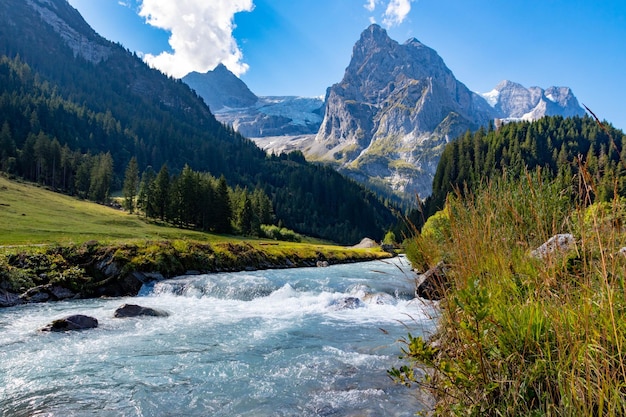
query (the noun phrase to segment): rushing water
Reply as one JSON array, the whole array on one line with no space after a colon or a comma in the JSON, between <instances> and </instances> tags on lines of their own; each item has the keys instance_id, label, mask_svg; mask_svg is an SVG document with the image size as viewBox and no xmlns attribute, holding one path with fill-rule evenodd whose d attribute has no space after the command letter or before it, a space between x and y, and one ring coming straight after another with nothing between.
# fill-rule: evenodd
<instances>
[{"instance_id":1,"label":"rushing water","mask_svg":"<svg viewBox=\"0 0 626 417\"><path fill-rule=\"evenodd\" d=\"M395 342L409 331L414 335L433 330L435 309L432 305L413 298L414 283L405 260L397 259L327 267L216 274L182 277L145 286L137 298L81 300L21 306L0 310L0 410L2 416L399 416L411 416L422 407L412 390L395 384L386 376L386 370L397 364L400 344ZM37 330L54 320L72 314L87 314L100 320L98 329L64 333L42 333ZM171 316L122 319L113 318L114 310L125 302L167 310Z\"/></svg>"}]
</instances>

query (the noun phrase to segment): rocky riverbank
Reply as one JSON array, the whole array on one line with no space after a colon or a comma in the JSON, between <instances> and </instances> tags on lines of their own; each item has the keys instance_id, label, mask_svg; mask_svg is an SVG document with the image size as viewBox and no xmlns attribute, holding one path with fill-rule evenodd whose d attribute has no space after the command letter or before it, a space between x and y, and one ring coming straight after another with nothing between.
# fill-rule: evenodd
<instances>
[{"instance_id":1,"label":"rocky riverbank","mask_svg":"<svg viewBox=\"0 0 626 417\"><path fill-rule=\"evenodd\" d=\"M21 304L83 298L130 296L136 295L144 283L187 274L211 273L233 271L323 266L334 264L365 261L389 257L389 254L379 249L359 249L309 244L294 244L267 242L206 243L182 241L151 241L110 245L92 241L77 245L5 249L5 253L0 254L0 307L7 307Z\"/></svg>"}]
</instances>

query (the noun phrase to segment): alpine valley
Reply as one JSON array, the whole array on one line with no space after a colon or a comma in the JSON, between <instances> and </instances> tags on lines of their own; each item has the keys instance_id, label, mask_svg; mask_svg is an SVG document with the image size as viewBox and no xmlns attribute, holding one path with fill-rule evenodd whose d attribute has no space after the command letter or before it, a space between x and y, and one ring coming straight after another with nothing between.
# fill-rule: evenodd
<instances>
[{"instance_id":1,"label":"alpine valley","mask_svg":"<svg viewBox=\"0 0 626 417\"><path fill-rule=\"evenodd\" d=\"M338 170L384 195L415 203L416 194L422 200L431 194L433 178L445 144L469 130L473 131L482 126L520 120L530 121L553 115L572 116L585 114L569 87L528 88L510 81L503 81L491 91L483 94L473 92L457 79L437 52L415 39L410 39L403 44L393 41L380 26L373 24L364 31L354 46L351 60L341 81L328 88L324 99L293 97L257 97L238 79L222 65L205 74L192 73L183 78L208 104L218 119L253 140L270 154L296 150L302 151L308 160L328 163Z\"/></svg>"},{"instance_id":2,"label":"alpine valley","mask_svg":"<svg viewBox=\"0 0 626 417\"><path fill-rule=\"evenodd\" d=\"M386 230L398 221L392 210L372 192L329 167L306 162L301 153L268 156L250 140L217 120L203 100L185 84L148 67L138 56L98 35L66 0L1 0L0 6L0 170L10 176L20 177L69 194L104 203L109 191L121 190L129 160L135 158L139 173L167 168L174 178L182 174L208 173L215 178L224 177L229 187L264 193L271 200L275 223L300 233L346 244L355 244L365 236L380 240ZM212 99L205 100L212 107L238 107L255 105L259 100L235 79L218 89L196 89ZM280 104L268 99L277 113L267 126L285 123L284 132L315 133L315 129L294 123L288 124L278 112ZM321 100L303 100L306 114L311 107L321 108ZM317 126L321 123L321 113L311 117L308 123ZM226 73L225 68L217 68L215 74Z\"/></svg>"}]
</instances>

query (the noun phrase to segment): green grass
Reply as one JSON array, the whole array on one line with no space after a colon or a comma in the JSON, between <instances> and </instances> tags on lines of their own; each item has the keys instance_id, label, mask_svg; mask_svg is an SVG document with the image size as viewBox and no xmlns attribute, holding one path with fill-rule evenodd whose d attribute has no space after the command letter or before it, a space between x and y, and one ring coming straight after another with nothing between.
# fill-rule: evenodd
<instances>
[{"instance_id":1,"label":"green grass","mask_svg":"<svg viewBox=\"0 0 626 417\"><path fill-rule=\"evenodd\" d=\"M404 355L411 366L389 371L398 381L408 383L417 380L412 367L428 368L430 376L420 381L437 399L436 416L626 416L626 257L618 252L626 243L623 220L626 216L626 203L622 200L590 207L588 200L572 204L568 196L553 183L543 182L531 175L519 181L496 180L472 196L449 198L446 210L411 243L413 262L431 266L443 258L450 267L450 288L441 306L441 319L437 334L429 341L410 336L405 339ZM572 233L576 239L576 247L568 253L557 253L543 260L530 256L530 252L556 233Z\"/></svg>"},{"instance_id":2,"label":"green grass","mask_svg":"<svg viewBox=\"0 0 626 417\"><path fill-rule=\"evenodd\" d=\"M222 241L230 238L160 225L148 223L136 215L130 215L125 212L60 194L29 184L12 181L0 176L0 245L25 245L59 243L80 243L91 240L110 241L157 239L192 239L216 241Z\"/></svg>"},{"instance_id":3,"label":"green grass","mask_svg":"<svg viewBox=\"0 0 626 417\"><path fill-rule=\"evenodd\" d=\"M212 243L238 243L245 242L256 247L262 247L267 252L286 250L298 250L304 253L322 250L337 253L347 248L304 236L302 243L287 242L228 235L220 235L173 227L168 225L148 222L140 216L50 191L32 184L13 181L0 176L0 246L8 246L58 244L79 244L93 240L106 243L137 241L188 240ZM350 252L360 253L364 251L351 249Z\"/></svg>"}]
</instances>

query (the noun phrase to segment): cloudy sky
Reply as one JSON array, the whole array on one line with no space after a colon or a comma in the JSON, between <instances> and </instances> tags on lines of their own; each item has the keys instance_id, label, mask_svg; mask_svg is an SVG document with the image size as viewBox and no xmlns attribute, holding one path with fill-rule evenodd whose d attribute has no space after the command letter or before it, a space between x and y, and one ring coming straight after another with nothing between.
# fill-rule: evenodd
<instances>
[{"instance_id":1,"label":"cloudy sky","mask_svg":"<svg viewBox=\"0 0 626 417\"><path fill-rule=\"evenodd\" d=\"M205 72L222 63L239 76L256 95L324 96L326 88L340 81L350 60L352 48L363 30L373 22L385 27L392 38L401 43L412 37L436 50L459 80L475 91L488 92L505 78L529 87L570 86L577 97L600 117L626 130L626 0L245 0L68 0L97 32L139 54L151 65L175 77L181 77L191 71Z\"/></svg>"}]
</instances>

